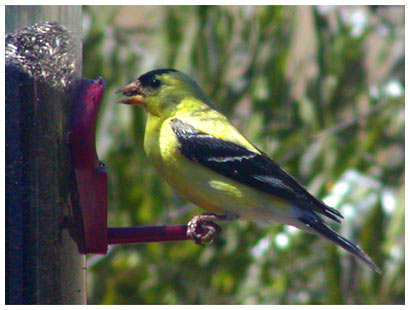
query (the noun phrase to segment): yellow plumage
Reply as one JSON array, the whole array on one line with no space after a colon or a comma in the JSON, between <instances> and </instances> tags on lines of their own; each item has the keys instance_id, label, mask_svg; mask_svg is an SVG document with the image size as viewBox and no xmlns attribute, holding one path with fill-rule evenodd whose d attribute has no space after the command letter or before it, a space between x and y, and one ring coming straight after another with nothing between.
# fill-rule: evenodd
<instances>
[{"instance_id":1,"label":"yellow plumage","mask_svg":"<svg viewBox=\"0 0 410 310\"><path fill-rule=\"evenodd\" d=\"M358 247L329 227L317 213L340 223L341 214L313 196L291 176L265 154L259 150L242 135L226 118L213 107L210 101L197 84L188 76L178 71L170 69L161 69L146 73L119 91L129 98L120 100L121 103L144 106L148 113L144 144L145 152L161 175L176 192L196 205L220 217L214 218L239 218L267 223L275 222L292 225L311 233L315 233L332 241L353 254L375 270L380 271L367 255Z\"/></svg>"},{"instance_id":2,"label":"yellow plumage","mask_svg":"<svg viewBox=\"0 0 410 310\"><path fill-rule=\"evenodd\" d=\"M144 149L147 155L162 176L176 191L179 195L210 212L220 215L228 211L239 215L243 218L263 222L267 220L255 212L255 208L261 209L259 213L266 212L266 208L274 201L277 210L282 206L283 212L287 212L289 208L279 199L262 193L255 193L254 189L240 184L197 164L186 158L177 150L179 145L175 133L171 130L170 121L176 116L181 120L203 132L220 137L225 140L244 145L255 152L260 152L244 138L229 122L222 114L206 106L200 107L205 111L194 117L195 112L192 108L193 104L200 106L205 104L193 98L186 98L171 115L164 118L148 114L146 130L144 140ZM260 196L257 202L254 198L255 194Z\"/></svg>"}]
</instances>

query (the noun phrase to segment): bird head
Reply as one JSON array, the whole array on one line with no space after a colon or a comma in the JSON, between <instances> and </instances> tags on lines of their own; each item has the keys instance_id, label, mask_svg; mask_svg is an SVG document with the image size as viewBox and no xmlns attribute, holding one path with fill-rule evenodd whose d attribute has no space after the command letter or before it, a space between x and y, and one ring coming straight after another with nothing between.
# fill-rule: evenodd
<instances>
[{"instance_id":1,"label":"bird head","mask_svg":"<svg viewBox=\"0 0 410 310\"><path fill-rule=\"evenodd\" d=\"M127 85L116 93L120 93L129 98L122 98L117 102L132 105L143 105L149 113L159 117L166 117L176 112L180 104L186 99L195 99L200 101L207 105L212 106L207 97L193 79L187 75L179 71L172 69L158 69L146 73L142 75L136 80Z\"/></svg>"}]
</instances>

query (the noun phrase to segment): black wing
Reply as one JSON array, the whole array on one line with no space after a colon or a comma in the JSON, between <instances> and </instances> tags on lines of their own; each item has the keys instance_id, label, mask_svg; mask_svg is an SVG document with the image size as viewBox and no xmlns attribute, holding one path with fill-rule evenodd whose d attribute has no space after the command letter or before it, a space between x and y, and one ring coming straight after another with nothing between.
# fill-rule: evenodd
<instances>
[{"instance_id":1,"label":"black wing","mask_svg":"<svg viewBox=\"0 0 410 310\"><path fill-rule=\"evenodd\" d=\"M337 217L343 218L343 216L336 210L326 205L321 201L314 197L289 174L285 171L275 162L266 155L253 152L237 144L219 139L200 131L178 119L175 118L171 120L171 126L178 139L180 152L186 157L193 161L197 162L222 175L266 193L273 194L298 206L304 209L313 210L326 216L335 221L341 223Z\"/></svg>"}]
</instances>

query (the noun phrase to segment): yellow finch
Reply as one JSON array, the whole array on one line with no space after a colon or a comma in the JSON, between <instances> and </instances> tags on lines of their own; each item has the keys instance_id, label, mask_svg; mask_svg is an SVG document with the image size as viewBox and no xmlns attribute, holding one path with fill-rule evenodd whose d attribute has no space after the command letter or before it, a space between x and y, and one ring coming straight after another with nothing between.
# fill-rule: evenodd
<instances>
[{"instance_id":1,"label":"yellow finch","mask_svg":"<svg viewBox=\"0 0 410 310\"><path fill-rule=\"evenodd\" d=\"M229 122L227 118L215 109L208 98L194 80L186 74L173 69L159 69L141 75L138 79L119 90L125 97L118 102L133 105L142 105L148 113L144 142L144 148L147 155L161 175L178 194L212 213L203 216L205 221L220 219L233 219L238 218L267 223L277 222L291 225L310 233L315 233L332 241L357 257L376 271L381 271L372 261L369 256L353 243L330 228L318 214L340 223L341 214L313 196L286 171L249 141ZM193 239L196 239L195 232L191 232Z\"/></svg>"}]
</instances>

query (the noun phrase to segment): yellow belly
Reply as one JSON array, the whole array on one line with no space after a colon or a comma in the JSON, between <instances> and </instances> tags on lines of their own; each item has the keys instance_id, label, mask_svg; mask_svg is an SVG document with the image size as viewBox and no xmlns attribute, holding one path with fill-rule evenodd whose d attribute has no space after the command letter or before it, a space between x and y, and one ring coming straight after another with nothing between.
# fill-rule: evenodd
<instances>
[{"instance_id":1,"label":"yellow belly","mask_svg":"<svg viewBox=\"0 0 410 310\"><path fill-rule=\"evenodd\" d=\"M288 215L289 211L288 203L276 197L256 190L248 186L239 183L223 176L184 157L178 150L178 141L172 130L169 123L170 119L161 122L160 119L150 116L148 120L147 129L145 136L144 148L147 154L161 175L178 194L200 207L210 212L217 214L223 214L227 212L234 213L245 219L260 221L265 219L262 217L276 217L280 218Z\"/></svg>"}]
</instances>

